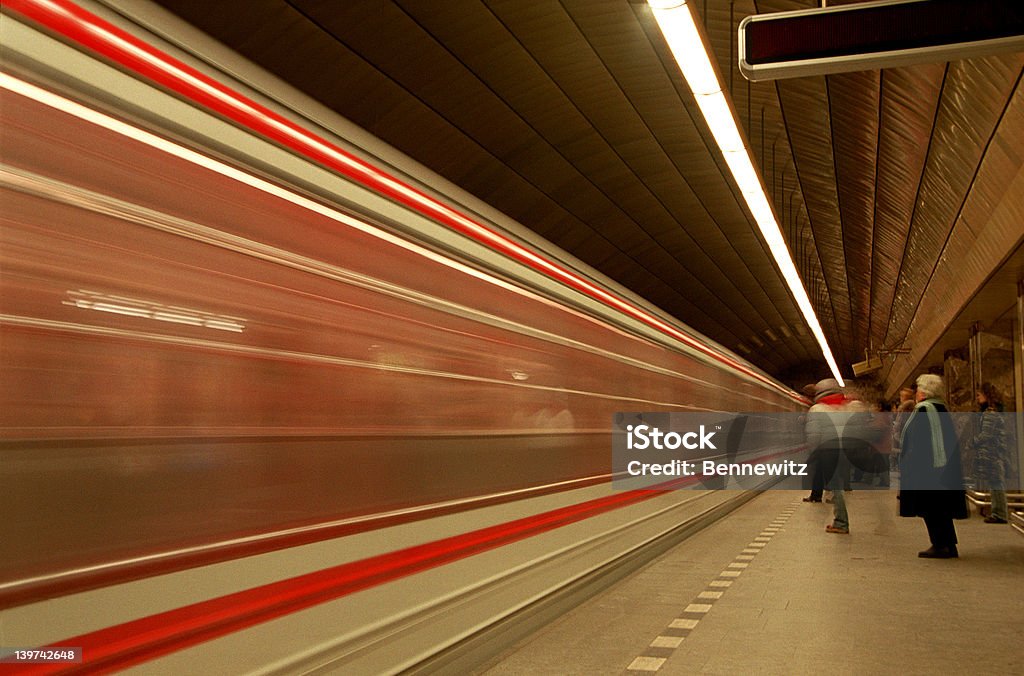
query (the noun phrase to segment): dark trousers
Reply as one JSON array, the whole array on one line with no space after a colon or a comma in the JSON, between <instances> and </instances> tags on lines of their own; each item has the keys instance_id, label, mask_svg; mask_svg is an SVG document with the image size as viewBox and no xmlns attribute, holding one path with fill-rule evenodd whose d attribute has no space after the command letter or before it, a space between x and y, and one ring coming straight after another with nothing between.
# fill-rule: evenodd
<instances>
[{"instance_id":1,"label":"dark trousers","mask_svg":"<svg viewBox=\"0 0 1024 676\"><path fill-rule=\"evenodd\" d=\"M809 498L813 500L820 501L822 498L824 487L824 477L819 454L816 452L811 454L808 460L808 472L810 475L810 493Z\"/></svg>"},{"instance_id":2,"label":"dark trousers","mask_svg":"<svg viewBox=\"0 0 1024 676\"><path fill-rule=\"evenodd\" d=\"M844 475L845 484L837 487L834 483L836 478L837 472L842 471L847 472L848 470L841 468L840 457L841 451L837 448L819 448L812 452L808 458L808 472L810 476L810 499L821 501L824 489L842 490L848 483L848 475Z\"/></svg>"},{"instance_id":3,"label":"dark trousers","mask_svg":"<svg viewBox=\"0 0 1024 676\"><path fill-rule=\"evenodd\" d=\"M935 548L946 548L955 546L957 543L957 537L952 517L946 516L925 516L924 519L928 532L931 543Z\"/></svg>"}]
</instances>

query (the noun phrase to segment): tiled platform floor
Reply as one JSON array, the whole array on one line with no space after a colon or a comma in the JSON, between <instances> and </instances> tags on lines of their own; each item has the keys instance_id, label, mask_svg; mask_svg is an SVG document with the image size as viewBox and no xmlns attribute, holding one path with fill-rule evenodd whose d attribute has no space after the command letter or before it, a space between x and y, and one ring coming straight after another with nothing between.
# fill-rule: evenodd
<instances>
[{"instance_id":1,"label":"tiled platform floor","mask_svg":"<svg viewBox=\"0 0 1024 676\"><path fill-rule=\"evenodd\" d=\"M929 545L922 520L898 518L894 492L860 490L848 494L851 535L826 534L832 505L801 503L804 492L768 491L637 572L521 642L480 672L490 676L530 674L859 674L1024 673L1024 538L1008 526L984 524L978 514L957 523L961 558L953 560L920 560L916 553Z\"/></svg>"}]
</instances>

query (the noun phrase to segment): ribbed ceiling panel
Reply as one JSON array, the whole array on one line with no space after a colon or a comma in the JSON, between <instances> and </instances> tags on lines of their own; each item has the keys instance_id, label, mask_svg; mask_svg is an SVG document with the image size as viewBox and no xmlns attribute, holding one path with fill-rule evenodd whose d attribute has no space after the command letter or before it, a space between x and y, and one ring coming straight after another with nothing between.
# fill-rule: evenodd
<instances>
[{"instance_id":1,"label":"ribbed ceiling panel","mask_svg":"<svg viewBox=\"0 0 1024 676\"><path fill-rule=\"evenodd\" d=\"M819 257L823 263L827 295L839 332L832 343L842 360L848 360L854 354L852 310L838 189L836 183L836 165L833 144L833 122L830 114L829 91L825 77L781 81L778 85L779 98L802 192L806 203L810 225Z\"/></svg>"},{"instance_id":2,"label":"ribbed ceiling panel","mask_svg":"<svg viewBox=\"0 0 1024 676\"><path fill-rule=\"evenodd\" d=\"M953 227L975 182L985 152L1019 80L1024 54L954 62L948 70L908 237L885 344L898 344L908 338L910 326L933 274L942 262L940 258L947 245Z\"/></svg>"},{"instance_id":3,"label":"ribbed ceiling panel","mask_svg":"<svg viewBox=\"0 0 1024 676\"><path fill-rule=\"evenodd\" d=\"M881 78L881 102L876 199L874 215L875 223L873 236L871 340L876 348L884 347L889 309L893 306L896 288L924 165L927 155L938 102L946 70L946 64L930 64L913 68L890 69L883 72Z\"/></svg>"},{"instance_id":4,"label":"ribbed ceiling panel","mask_svg":"<svg viewBox=\"0 0 1024 676\"><path fill-rule=\"evenodd\" d=\"M876 171L878 156L879 71L862 71L829 77L827 81L831 121L835 129L841 129L843 133L833 135L833 149L842 227L842 238L851 308L852 340L854 346L867 345L871 309L872 252L876 196Z\"/></svg>"},{"instance_id":5,"label":"ribbed ceiling panel","mask_svg":"<svg viewBox=\"0 0 1024 676\"><path fill-rule=\"evenodd\" d=\"M987 142L986 151L972 178L971 185L920 300L915 306L906 334L905 346L911 353L890 365L893 372L884 374L899 382L910 376L918 362L941 336L951 317L969 302L991 273L1015 250L1024 243L1024 146L1020 143L1024 135L1024 87L1021 82L1023 59L1006 58L1002 65L1012 69L1016 60L1017 76L1012 93L1007 98L994 133ZM1005 305L996 312L1010 306L1011 300L1007 297Z\"/></svg>"}]
</instances>

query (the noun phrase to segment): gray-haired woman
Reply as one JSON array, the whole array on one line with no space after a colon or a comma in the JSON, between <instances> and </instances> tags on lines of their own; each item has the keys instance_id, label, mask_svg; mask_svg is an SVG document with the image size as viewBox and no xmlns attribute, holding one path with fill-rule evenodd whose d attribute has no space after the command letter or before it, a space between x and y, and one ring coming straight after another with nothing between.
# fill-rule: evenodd
<instances>
[{"instance_id":1,"label":"gray-haired woman","mask_svg":"<svg viewBox=\"0 0 1024 676\"><path fill-rule=\"evenodd\" d=\"M957 538L953 520L967 518L968 514L964 490L957 435L943 398L944 384L940 376L927 374L917 378L917 403L902 433L900 515L904 517L920 517L924 519L932 546L918 554L923 558L958 558Z\"/></svg>"}]
</instances>

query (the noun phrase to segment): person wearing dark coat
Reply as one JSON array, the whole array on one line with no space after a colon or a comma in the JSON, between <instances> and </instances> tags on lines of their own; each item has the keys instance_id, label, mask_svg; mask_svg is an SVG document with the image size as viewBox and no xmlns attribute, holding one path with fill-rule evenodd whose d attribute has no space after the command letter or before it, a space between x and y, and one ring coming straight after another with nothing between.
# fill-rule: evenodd
<instances>
[{"instance_id":1,"label":"person wearing dark coat","mask_svg":"<svg viewBox=\"0 0 1024 676\"><path fill-rule=\"evenodd\" d=\"M944 389L942 378L936 375L925 374L917 379L917 403L904 428L901 440L901 487L899 512L901 517L920 517L924 519L932 547L918 553L921 558L958 558L957 539L953 519L966 519L968 514L956 431L942 396Z\"/></svg>"}]
</instances>

